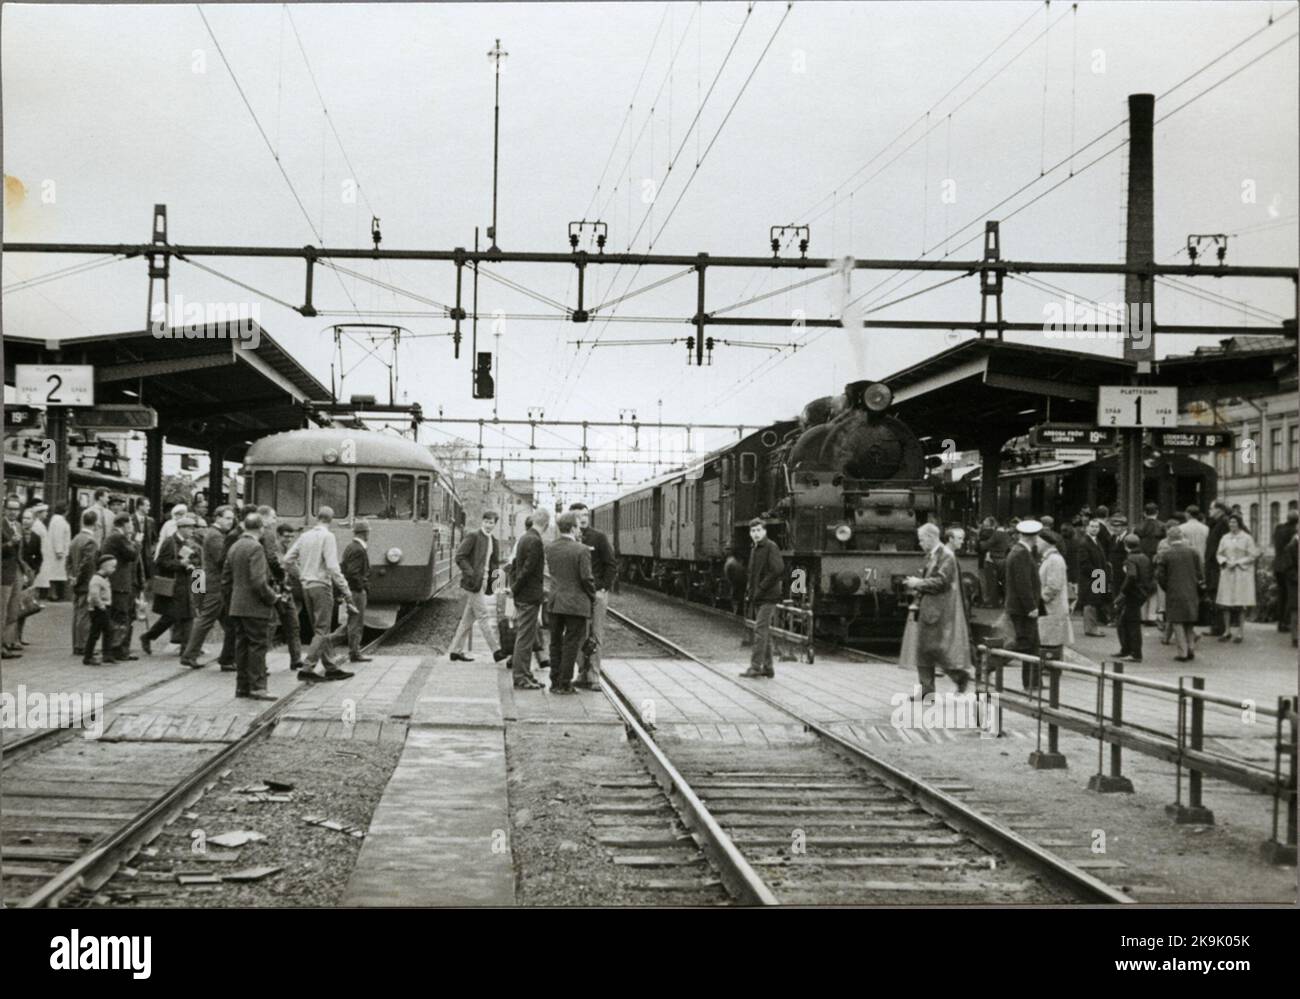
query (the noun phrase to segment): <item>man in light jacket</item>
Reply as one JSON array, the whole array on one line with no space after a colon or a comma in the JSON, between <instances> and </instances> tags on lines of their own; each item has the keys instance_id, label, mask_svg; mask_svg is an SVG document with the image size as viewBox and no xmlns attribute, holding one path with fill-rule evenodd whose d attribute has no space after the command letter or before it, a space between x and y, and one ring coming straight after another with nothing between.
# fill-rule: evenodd
<instances>
[{"instance_id":1,"label":"man in light jacket","mask_svg":"<svg viewBox=\"0 0 1300 999\"><path fill-rule=\"evenodd\" d=\"M1044 612L1038 617L1038 638L1045 659L1062 660L1065 646L1073 646L1074 640L1070 611L1068 568L1061 550L1062 540L1055 532L1044 529L1039 535L1042 559L1038 567Z\"/></svg>"},{"instance_id":2,"label":"man in light jacket","mask_svg":"<svg viewBox=\"0 0 1300 999\"><path fill-rule=\"evenodd\" d=\"M952 550L941 543L940 532L935 525L927 523L917 530L918 540L927 557L921 576L907 576L903 585L918 597L916 624L916 665L923 698L934 693L936 667L953 679L960 693L966 690L970 675L970 643L958 562Z\"/></svg>"}]
</instances>

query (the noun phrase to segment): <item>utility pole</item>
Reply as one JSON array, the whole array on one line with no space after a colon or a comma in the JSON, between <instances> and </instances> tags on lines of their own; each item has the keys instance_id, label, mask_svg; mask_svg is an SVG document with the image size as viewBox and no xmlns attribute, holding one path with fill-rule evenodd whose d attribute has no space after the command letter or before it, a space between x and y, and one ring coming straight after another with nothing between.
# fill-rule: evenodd
<instances>
[{"instance_id":1,"label":"utility pole","mask_svg":"<svg viewBox=\"0 0 1300 999\"><path fill-rule=\"evenodd\" d=\"M494 104L494 141L493 164L493 191L492 224L487 233L490 243L490 251L494 252L498 250L497 239L498 170L499 154L499 99L500 61L509 54L502 49L499 37L495 42L494 48L486 54L493 61L495 69Z\"/></svg>"},{"instance_id":2,"label":"utility pole","mask_svg":"<svg viewBox=\"0 0 1300 999\"><path fill-rule=\"evenodd\" d=\"M1153 266L1154 258L1153 118L1155 97L1150 94L1131 94L1129 98L1129 162L1126 228L1126 265L1131 268ZM1126 334L1123 341L1123 358L1137 364L1129 382L1136 385L1146 381L1152 370L1155 358L1154 275L1129 272L1125 276ZM1121 428L1117 483L1118 488L1117 507L1125 513L1132 527L1141 522L1144 506L1142 453L1144 428Z\"/></svg>"}]
</instances>

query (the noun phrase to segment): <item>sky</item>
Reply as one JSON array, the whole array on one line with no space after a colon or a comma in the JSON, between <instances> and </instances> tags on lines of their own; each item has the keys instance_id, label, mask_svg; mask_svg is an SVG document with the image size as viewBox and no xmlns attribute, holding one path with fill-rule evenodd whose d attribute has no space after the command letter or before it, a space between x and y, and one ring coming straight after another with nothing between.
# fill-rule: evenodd
<instances>
[{"instance_id":1,"label":"sky","mask_svg":"<svg viewBox=\"0 0 1300 999\"><path fill-rule=\"evenodd\" d=\"M167 204L172 243L368 247L371 215L380 217L384 248L468 248L492 220L493 64L486 53L502 41L498 245L509 250L564 252L570 220L605 221L611 250L765 256L771 225L809 223L813 257L976 259L985 218L999 218L1005 258L1112 262L1122 257L1126 125L1127 94L1157 94L1155 171L1157 261L1180 262L1188 233L1233 233L1227 263L1297 265L1299 22L1295 3L755 3L590 4L3 5L4 240L147 242L154 203ZM485 268L549 302L479 275L479 348L498 352L497 400L470 399L469 340L455 362L441 305L455 299L452 264L345 261L360 277L317 270L314 320L291 311L303 299L303 263L207 258L201 262L256 292L180 261L172 264L172 300L255 304L263 327L324 384L346 370L341 392L388 396L388 352L353 332L337 357L328 327L335 322L396 322L410 330L397 350L398 399L450 417L620 420L766 425L857 378L881 378L963 340L967 334L800 329L797 318L836 315L847 298L840 275L768 269L708 272L708 311L777 292L728 314L777 317L788 326L711 328L714 338L767 343L783 350L719 344L710 367L687 367L685 343L605 346L609 342L689 336L695 279L678 268L591 267L585 292L588 307L676 276L582 325L566 321L555 303L576 303L576 274L571 266L500 264ZM9 285L93 258L5 254L3 331L57 339L145 327L146 264L121 260L25 289ZM1197 280L1157 290L1157 321L1267 325L1296 312L1289 282ZM1053 288L1007 281L1007 319L1037 322L1066 295L1120 302L1117 277L1049 275ZM963 279L870 314L873 319L977 319L978 278ZM629 433L590 431L588 445L628 459L672 461L687 445L683 432L643 433L636 453ZM655 466L551 464L532 469L567 492L650 476ZM933 285L948 275L855 271L848 296L879 306ZM534 457L574 458L581 429L539 430ZM527 452L528 427L488 432L483 441ZM422 440L478 439L474 428L426 425ZM690 441L698 449L734 438L734 432L697 430ZM1158 353L1184 353L1206 340L1168 336ZM1116 342L1070 345L1117 354ZM506 462L507 475L527 477L527 463ZM1042 333L1011 337L1050 345Z\"/></svg>"}]
</instances>

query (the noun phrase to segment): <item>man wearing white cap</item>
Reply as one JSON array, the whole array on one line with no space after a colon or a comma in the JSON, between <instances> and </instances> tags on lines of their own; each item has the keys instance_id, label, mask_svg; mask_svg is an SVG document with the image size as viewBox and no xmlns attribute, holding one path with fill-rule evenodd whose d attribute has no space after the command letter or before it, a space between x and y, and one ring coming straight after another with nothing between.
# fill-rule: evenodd
<instances>
[{"instance_id":1,"label":"man wearing white cap","mask_svg":"<svg viewBox=\"0 0 1300 999\"><path fill-rule=\"evenodd\" d=\"M1034 556L1041 524L1034 520L1021 520L1016 527L1019 537L1017 543L1011 546L1005 565L1005 612L1014 634L1011 650L1037 657L1039 653L1037 618L1043 611L1040 580ZM1034 689L1041 684L1039 665L1024 663L1022 667L1022 684L1026 690Z\"/></svg>"}]
</instances>

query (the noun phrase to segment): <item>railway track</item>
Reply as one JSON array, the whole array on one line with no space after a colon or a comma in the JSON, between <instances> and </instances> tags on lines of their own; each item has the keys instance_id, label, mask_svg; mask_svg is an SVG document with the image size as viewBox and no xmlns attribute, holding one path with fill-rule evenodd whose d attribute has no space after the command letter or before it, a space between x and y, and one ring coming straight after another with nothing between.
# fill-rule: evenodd
<instances>
[{"instance_id":1,"label":"railway track","mask_svg":"<svg viewBox=\"0 0 1300 999\"><path fill-rule=\"evenodd\" d=\"M6 907L55 907L82 902L210 788L225 768L253 744L269 735L282 715L310 685L300 683L254 718L241 736L232 742L100 742L77 737L76 733L58 729L23 741L24 753L11 761L6 753L4 812L0 817L4 862L0 877L0 898ZM400 631L418 609L404 615L363 648L372 652ZM118 703L177 679L170 676L111 703Z\"/></svg>"},{"instance_id":2,"label":"railway track","mask_svg":"<svg viewBox=\"0 0 1300 999\"><path fill-rule=\"evenodd\" d=\"M673 656L693 662L769 703L812 739L784 747L728 746L722 755L717 743L661 745L633 702L608 675L601 682L639 748L653 778L736 904L917 904L1129 903L1131 898L958 799L954 793L970 789L958 784L926 781L895 766L695 656L675 642L611 608L610 617Z\"/></svg>"}]
</instances>

